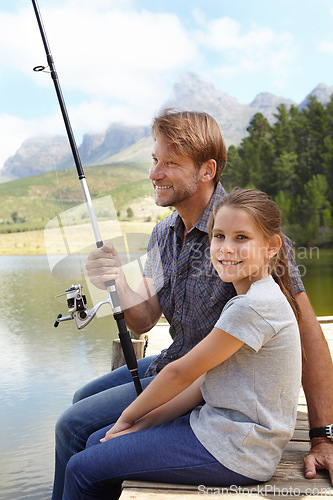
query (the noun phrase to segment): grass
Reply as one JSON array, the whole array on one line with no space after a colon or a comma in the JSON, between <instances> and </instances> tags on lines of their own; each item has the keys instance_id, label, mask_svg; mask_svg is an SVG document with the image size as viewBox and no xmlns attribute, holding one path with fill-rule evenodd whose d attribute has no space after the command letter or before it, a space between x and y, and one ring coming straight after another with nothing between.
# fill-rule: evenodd
<instances>
[{"instance_id":1,"label":"grass","mask_svg":"<svg viewBox=\"0 0 333 500\"><path fill-rule=\"evenodd\" d=\"M0 255L47 254L44 229L53 220L56 226L59 218L68 217L71 225L75 224L86 227L90 226L88 214L85 205L81 186L74 168L6 182L0 185ZM108 219L113 205L121 225L122 233L150 233L157 220L164 217L168 213L167 209L155 205L153 198L153 190L148 175L149 163L115 163L110 165L105 165L86 168L85 172L90 194L93 200L108 196L100 205L102 213L97 213L98 222ZM54 246L56 252L64 251L60 240ZM55 239L62 240L61 234L55 233ZM94 239L92 235L90 244L94 245ZM106 239L103 226L102 237ZM131 212L134 218L128 217Z\"/></svg>"},{"instance_id":2,"label":"grass","mask_svg":"<svg viewBox=\"0 0 333 500\"><path fill-rule=\"evenodd\" d=\"M0 242L0 255L44 255L48 252L46 250L44 230L37 230L35 231L29 231L17 233L10 233L1 235ZM131 233L150 234L156 222L125 221L120 222L121 229L123 234ZM91 243L94 247L94 241L92 238Z\"/></svg>"},{"instance_id":3,"label":"grass","mask_svg":"<svg viewBox=\"0 0 333 500\"><path fill-rule=\"evenodd\" d=\"M5 234L1 235L0 242L0 255L39 255L46 254L46 251L44 237L44 231L40 230L35 231L29 231L17 233L13 233Z\"/></svg>"},{"instance_id":4,"label":"grass","mask_svg":"<svg viewBox=\"0 0 333 500\"><path fill-rule=\"evenodd\" d=\"M49 220L84 202L83 192L74 168L69 170L64 170L7 182L0 184L0 233L15 233L25 231L42 230ZM133 210L135 218L140 220L141 214L136 214L133 208L140 200L150 199L153 193L151 183L148 177L148 163L117 163L113 164L86 168L86 176L91 198L95 199L105 196L110 195L116 211L124 214L129 207Z\"/></svg>"}]
</instances>

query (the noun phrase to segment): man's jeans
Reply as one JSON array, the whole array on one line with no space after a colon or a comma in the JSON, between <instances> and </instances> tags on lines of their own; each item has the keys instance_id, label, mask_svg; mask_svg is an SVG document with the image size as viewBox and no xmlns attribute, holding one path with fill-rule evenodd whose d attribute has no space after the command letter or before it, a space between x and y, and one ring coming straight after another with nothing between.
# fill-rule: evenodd
<instances>
[{"instance_id":1,"label":"man's jeans","mask_svg":"<svg viewBox=\"0 0 333 500\"><path fill-rule=\"evenodd\" d=\"M122 412L137 396L130 372L127 367L123 366L93 381L85 386L76 393L73 400L74 404L60 416L56 425L56 437L55 473L52 500L62 500L64 479L66 466L71 456L85 449L87 441L90 435L99 430L116 422ZM138 360L138 371L143 390L154 377L144 378L144 373L155 357L152 356Z\"/></svg>"}]
</instances>

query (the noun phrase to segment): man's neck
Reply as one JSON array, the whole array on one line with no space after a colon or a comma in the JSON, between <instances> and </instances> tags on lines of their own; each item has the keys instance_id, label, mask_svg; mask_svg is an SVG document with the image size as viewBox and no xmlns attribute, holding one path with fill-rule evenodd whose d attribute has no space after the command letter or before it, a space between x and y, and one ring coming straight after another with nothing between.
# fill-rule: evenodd
<instances>
[{"instance_id":1,"label":"man's neck","mask_svg":"<svg viewBox=\"0 0 333 500\"><path fill-rule=\"evenodd\" d=\"M216 186L212 185L198 196L195 196L189 199L175 207L184 224L184 240L186 235L195 225L201 217L203 213L210 201L213 194Z\"/></svg>"}]
</instances>

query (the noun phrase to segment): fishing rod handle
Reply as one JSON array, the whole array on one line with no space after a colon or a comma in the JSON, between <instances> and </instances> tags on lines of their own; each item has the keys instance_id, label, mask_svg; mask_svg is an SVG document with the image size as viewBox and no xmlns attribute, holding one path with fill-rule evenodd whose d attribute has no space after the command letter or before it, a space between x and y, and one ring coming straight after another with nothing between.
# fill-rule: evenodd
<instances>
[{"instance_id":1,"label":"fishing rod handle","mask_svg":"<svg viewBox=\"0 0 333 500\"><path fill-rule=\"evenodd\" d=\"M126 362L128 368L131 373L134 384L138 396L142 391L141 382L138 373L138 366L136 356L133 347L129 332L127 329L126 324L124 318L124 314L122 311L118 313L114 313L114 317L117 323L118 328L119 332L118 334L123 351Z\"/></svg>"},{"instance_id":2,"label":"fishing rod handle","mask_svg":"<svg viewBox=\"0 0 333 500\"><path fill-rule=\"evenodd\" d=\"M113 308L113 315L118 327L118 334L127 366L131 374L137 394L138 395L142 392L142 388L140 378L138 374L138 367L137 360L130 336L124 317L124 313L122 309L116 287L116 283L115 280L109 280L104 283L110 296Z\"/></svg>"}]
</instances>

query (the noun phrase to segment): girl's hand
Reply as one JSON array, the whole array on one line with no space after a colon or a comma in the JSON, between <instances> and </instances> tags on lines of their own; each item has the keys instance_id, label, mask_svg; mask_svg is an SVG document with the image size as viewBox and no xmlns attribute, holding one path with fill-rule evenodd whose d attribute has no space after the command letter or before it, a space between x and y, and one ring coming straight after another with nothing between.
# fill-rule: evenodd
<instances>
[{"instance_id":1,"label":"girl's hand","mask_svg":"<svg viewBox=\"0 0 333 500\"><path fill-rule=\"evenodd\" d=\"M105 437L100 440L100 442L106 442L106 441L122 435L136 432L148 429L154 425L158 425L159 423L163 423L167 420L155 417L161 413L158 408L158 411L153 411L143 417L135 422L131 422L127 421L121 416L112 428L106 433Z\"/></svg>"},{"instance_id":2,"label":"girl's hand","mask_svg":"<svg viewBox=\"0 0 333 500\"><path fill-rule=\"evenodd\" d=\"M106 442L106 441L118 436L129 433L133 432L133 424L126 422L122 421L120 417L118 420L112 428L106 433L105 437L100 440L100 442Z\"/></svg>"}]
</instances>

